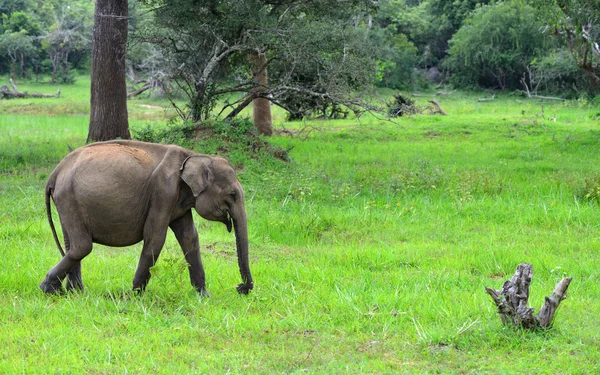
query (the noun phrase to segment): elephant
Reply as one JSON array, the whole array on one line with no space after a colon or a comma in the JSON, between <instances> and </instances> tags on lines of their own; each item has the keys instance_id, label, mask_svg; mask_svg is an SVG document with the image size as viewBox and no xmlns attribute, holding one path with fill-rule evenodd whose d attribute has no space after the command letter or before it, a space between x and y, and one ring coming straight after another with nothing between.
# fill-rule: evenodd
<instances>
[{"instance_id":1,"label":"elephant","mask_svg":"<svg viewBox=\"0 0 600 375\"><path fill-rule=\"evenodd\" d=\"M80 261L91 252L94 243L116 247L130 246L143 240L143 248L133 280L133 290L143 292L150 278L150 269L156 262L166 239L167 227L171 229L183 251L188 267L191 283L201 295L210 295L206 289L205 276L199 249L198 233L193 221L192 208L204 219L224 223L230 233L234 226L239 268L243 282L237 286L237 293L248 294L254 286L249 267L248 252L248 230L243 189L228 161L221 157L200 154L175 145L167 145L128 140L117 140L89 144L76 149L64 157L49 177L45 190L46 211L55 242L62 256L61 260L48 272L40 287L47 294L63 294L62 282L66 278L66 290L83 290ZM61 246L52 218L51 199L56 207L63 232L65 251Z\"/></svg>"}]
</instances>

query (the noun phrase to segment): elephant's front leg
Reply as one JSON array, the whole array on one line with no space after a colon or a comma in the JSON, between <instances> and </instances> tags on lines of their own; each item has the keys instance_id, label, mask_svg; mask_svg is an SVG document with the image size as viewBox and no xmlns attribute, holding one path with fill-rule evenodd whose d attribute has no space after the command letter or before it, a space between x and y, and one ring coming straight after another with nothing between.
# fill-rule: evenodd
<instances>
[{"instance_id":1,"label":"elephant's front leg","mask_svg":"<svg viewBox=\"0 0 600 375\"><path fill-rule=\"evenodd\" d=\"M183 251L186 260L188 264L190 279L192 284L201 295L208 296L210 295L205 286L205 274L201 259L199 247L198 234L193 222L192 214L190 210L181 217L171 222L170 226L176 237Z\"/></svg>"},{"instance_id":2,"label":"elephant's front leg","mask_svg":"<svg viewBox=\"0 0 600 375\"><path fill-rule=\"evenodd\" d=\"M144 291L151 276L150 269L157 261L166 239L166 235L167 225L161 226L156 224L154 220L153 220L146 223L144 231L144 242L141 255L139 260L138 265L133 281L133 290L140 291Z\"/></svg>"}]
</instances>

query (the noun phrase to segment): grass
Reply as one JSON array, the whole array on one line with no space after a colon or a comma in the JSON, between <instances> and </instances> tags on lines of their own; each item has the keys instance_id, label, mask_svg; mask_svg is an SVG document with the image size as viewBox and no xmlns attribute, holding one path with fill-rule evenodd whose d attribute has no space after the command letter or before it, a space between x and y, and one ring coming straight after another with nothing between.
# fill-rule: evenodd
<instances>
[{"instance_id":1,"label":"grass","mask_svg":"<svg viewBox=\"0 0 600 375\"><path fill-rule=\"evenodd\" d=\"M598 251L600 247L600 165L597 161L600 129L597 105L581 102L554 103L516 102L514 97L501 95L492 103L476 103L477 94L463 93L437 99L449 116L417 116L389 122L366 116L360 119L283 123L283 113L275 112L276 126L290 130L313 126L310 136L275 136L271 142L290 151L290 164L263 154L231 155L246 191L250 231L251 266L257 287L247 298L235 295L234 286L239 282L233 237L222 224L206 222L196 216L211 298L199 298L189 284L185 263L174 237L170 234L145 295L129 294L140 248L96 248L83 262L84 293L48 298L37 287L59 256L45 218L42 190L48 175L70 146L83 145L87 132L87 81L81 77L74 86L62 86L63 99L0 102L0 254L4 255L0 275L0 373L395 373L587 374L600 372L600 325ZM512 275L518 263L528 261L534 266L530 305L538 310L559 279L567 274L574 279L556 317L554 328L545 332L526 332L502 326L484 286L498 288ZM142 129L148 124L164 126L166 102L142 99L129 102L132 130ZM22 82L19 89L57 91L49 85L34 89Z\"/></svg>"}]
</instances>

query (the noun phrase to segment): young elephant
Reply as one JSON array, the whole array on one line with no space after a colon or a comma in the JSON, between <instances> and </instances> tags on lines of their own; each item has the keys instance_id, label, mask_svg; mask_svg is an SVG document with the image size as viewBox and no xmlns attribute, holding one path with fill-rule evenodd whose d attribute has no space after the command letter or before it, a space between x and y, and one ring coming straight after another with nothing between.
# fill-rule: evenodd
<instances>
[{"instance_id":1,"label":"young elephant","mask_svg":"<svg viewBox=\"0 0 600 375\"><path fill-rule=\"evenodd\" d=\"M55 241L63 257L47 274L40 287L45 293L62 293L62 281L68 276L67 289L83 289L80 261L91 252L93 242L110 246L129 246L143 240L143 248L133 282L133 290L144 290L150 278L150 269L155 263L164 244L168 226L173 231L185 255L192 285L202 294L208 295L205 286L205 275L200 256L198 234L193 222L191 208L207 220L223 222L229 231L235 227L238 262L243 283L238 285L237 292L247 294L253 287L248 258L248 233L243 190L233 169L225 159L198 154L177 146L120 140L95 143L76 149L64 158L52 173L46 186L46 210ZM51 217L50 198L52 198L58 211L63 231L66 251L62 249Z\"/></svg>"}]
</instances>

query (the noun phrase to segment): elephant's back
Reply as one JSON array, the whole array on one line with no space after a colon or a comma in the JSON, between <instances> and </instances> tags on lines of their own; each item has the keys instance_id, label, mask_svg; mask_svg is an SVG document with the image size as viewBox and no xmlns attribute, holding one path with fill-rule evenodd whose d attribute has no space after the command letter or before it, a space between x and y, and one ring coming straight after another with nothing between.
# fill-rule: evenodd
<instances>
[{"instance_id":1,"label":"elephant's back","mask_svg":"<svg viewBox=\"0 0 600 375\"><path fill-rule=\"evenodd\" d=\"M91 233L94 241L114 246L126 246L140 241L143 231L143 224L149 197L149 182L154 171L160 162L156 156L146 150L115 143L107 143L82 147L66 157L58 166L53 198L60 214L78 215Z\"/></svg>"},{"instance_id":2,"label":"elephant's back","mask_svg":"<svg viewBox=\"0 0 600 375\"><path fill-rule=\"evenodd\" d=\"M98 194L117 195L138 192L149 178L160 161L155 159L152 154L142 149L130 147L118 144L105 144L95 147L86 147L76 150L77 154L72 162L61 173L57 180L57 184L71 185L75 192L84 193L94 195Z\"/></svg>"}]
</instances>

